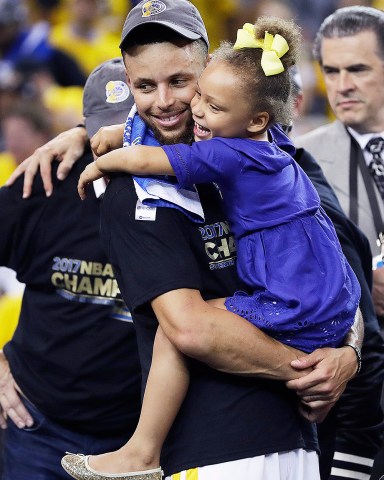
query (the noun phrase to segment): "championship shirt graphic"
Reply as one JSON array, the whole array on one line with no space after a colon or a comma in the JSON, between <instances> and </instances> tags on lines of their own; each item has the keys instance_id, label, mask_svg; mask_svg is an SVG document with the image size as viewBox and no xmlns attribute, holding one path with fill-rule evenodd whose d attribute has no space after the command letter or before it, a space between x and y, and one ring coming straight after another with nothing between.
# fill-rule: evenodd
<instances>
[{"instance_id":1,"label":"championship shirt graphic","mask_svg":"<svg viewBox=\"0 0 384 480\"><path fill-rule=\"evenodd\" d=\"M217 223L204 225L203 227L199 227L199 231L202 239L205 243L205 251L209 259L209 266L210 270L223 269L234 265L237 257L236 252L236 248L233 235L231 233L229 225L227 222L215 222Z\"/></svg>"},{"instance_id":2,"label":"championship shirt graphic","mask_svg":"<svg viewBox=\"0 0 384 480\"><path fill-rule=\"evenodd\" d=\"M114 306L112 317L124 321L132 321L131 315L123 301L110 263L105 263L55 256L52 260L52 268L51 281L56 290L56 293L67 300L82 303L87 303Z\"/></svg>"}]
</instances>

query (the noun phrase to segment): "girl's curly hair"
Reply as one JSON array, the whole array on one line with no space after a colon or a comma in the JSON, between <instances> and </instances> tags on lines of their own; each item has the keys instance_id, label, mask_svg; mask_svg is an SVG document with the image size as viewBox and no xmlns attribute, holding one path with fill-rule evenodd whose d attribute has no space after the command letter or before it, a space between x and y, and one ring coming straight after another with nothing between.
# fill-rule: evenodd
<instances>
[{"instance_id":1,"label":"girl's curly hair","mask_svg":"<svg viewBox=\"0 0 384 480\"><path fill-rule=\"evenodd\" d=\"M260 17L254 25L255 38L262 40L266 31L273 35L279 34L284 37L288 44L289 48L288 52L280 58L285 70L281 74L266 76L261 67L261 57L263 52L262 48L245 48L238 50L233 50L233 44L227 41L221 42L220 46L212 55L211 61L223 61L234 69L239 80L239 89L249 95L250 106L257 111L264 111L268 113L270 118L269 123L276 122L286 126L292 121L293 103L293 98L291 94L291 81L289 68L297 63L302 39L300 28L292 21L274 17Z\"/></svg>"}]
</instances>

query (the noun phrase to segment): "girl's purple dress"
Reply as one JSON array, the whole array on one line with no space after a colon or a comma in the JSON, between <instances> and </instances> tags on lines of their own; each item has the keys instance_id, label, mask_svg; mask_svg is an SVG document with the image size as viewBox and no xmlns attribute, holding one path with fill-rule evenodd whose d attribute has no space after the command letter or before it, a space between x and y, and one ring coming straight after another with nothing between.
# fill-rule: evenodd
<instances>
[{"instance_id":1,"label":"girl's purple dress","mask_svg":"<svg viewBox=\"0 0 384 480\"><path fill-rule=\"evenodd\" d=\"M245 285L247 292L236 292L234 296L226 299L226 308L242 316L267 333L282 342L299 349L308 352L320 347L339 345L353 323L360 296L360 287L356 277L343 254L332 223L320 206L320 199L308 177L293 159L295 151L291 142L278 126L270 128L271 142L216 137L210 140L195 143L191 146L180 144L163 146L182 188L197 183L216 182L221 188L228 219L236 240L238 273Z\"/></svg>"}]
</instances>

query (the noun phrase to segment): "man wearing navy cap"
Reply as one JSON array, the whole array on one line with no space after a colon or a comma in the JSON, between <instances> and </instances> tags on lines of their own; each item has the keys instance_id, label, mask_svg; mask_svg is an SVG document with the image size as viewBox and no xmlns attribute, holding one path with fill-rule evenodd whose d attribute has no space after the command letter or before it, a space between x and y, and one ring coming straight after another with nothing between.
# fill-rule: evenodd
<instances>
[{"instance_id":1,"label":"man wearing navy cap","mask_svg":"<svg viewBox=\"0 0 384 480\"><path fill-rule=\"evenodd\" d=\"M153 208L151 216L144 220L137 217L138 201L135 185L130 175L116 175L111 180L102 203L101 218L101 238L114 268L123 295L132 312L138 335L138 343L145 380L149 370L154 336L159 321L168 338L183 352L190 357L191 382L187 396L165 443L162 454L162 466L167 476L207 479L288 479L288 474L279 472L287 469L295 480L319 479L315 426L299 415L297 408L297 397L287 390L284 384L269 379L289 380L296 375L288 363L296 354L270 339L263 339L241 319L226 312L208 311L202 299L224 297L238 288L233 240L221 208L220 194L214 185L200 186L199 192L205 215L205 224L194 224L181 212L173 208ZM209 46L207 35L199 13L191 3L183 0L142 1L129 13L123 28L121 47L130 85L140 117L152 131L142 135L155 136L161 143L192 142L191 118L189 104L195 90L196 81L205 65ZM127 472L112 453L106 456L92 457L73 455L65 457L64 466L76 479L122 478L159 479L159 471ZM257 373L268 380L249 378Z\"/></svg>"}]
</instances>

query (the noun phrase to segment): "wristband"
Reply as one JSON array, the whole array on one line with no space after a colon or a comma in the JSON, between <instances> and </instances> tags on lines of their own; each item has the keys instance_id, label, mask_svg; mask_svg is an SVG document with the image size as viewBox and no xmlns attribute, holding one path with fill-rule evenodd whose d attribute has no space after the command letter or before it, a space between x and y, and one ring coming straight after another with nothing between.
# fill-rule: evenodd
<instances>
[{"instance_id":1,"label":"wristband","mask_svg":"<svg viewBox=\"0 0 384 480\"><path fill-rule=\"evenodd\" d=\"M355 345L348 343L343 346L348 346L352 348L353 349L355 353L357 358L358 366L357 370L356 375L360 373L362 365L362 357L360 348Z\"/></svg>"}]
</instances>

